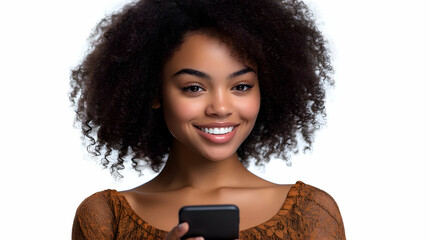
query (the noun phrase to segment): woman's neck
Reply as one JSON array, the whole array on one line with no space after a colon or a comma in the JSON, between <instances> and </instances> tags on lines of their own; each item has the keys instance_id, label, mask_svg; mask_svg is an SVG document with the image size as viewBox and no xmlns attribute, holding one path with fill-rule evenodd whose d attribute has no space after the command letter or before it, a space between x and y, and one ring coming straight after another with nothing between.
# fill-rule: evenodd
<instances>
[{"instance_id":1,"label":"woman's neck","mask_svg":"<svg viewBox=\"0 0 429 240\"><path fill-rule=\"evenodd\" d=\"M204 190L211 190L223 187L239 187L243 182L243 178L250 177L255 177L241 163L236 153L228 158L223 160L214 161L205 158L193 151L183 146L173 145L170 152L166 165L159 175L153 180L151 184L156 184L158 188L162 185L165 190L173 190L188 187Z\"/></svg>"}]
</instances>

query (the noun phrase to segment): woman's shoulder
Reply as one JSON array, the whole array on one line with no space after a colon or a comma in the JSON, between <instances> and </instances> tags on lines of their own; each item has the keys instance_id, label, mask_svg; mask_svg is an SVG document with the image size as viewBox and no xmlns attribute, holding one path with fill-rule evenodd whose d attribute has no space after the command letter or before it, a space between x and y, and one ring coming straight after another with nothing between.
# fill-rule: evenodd
<instances>
[{"instance_id":1,"label":"woman's shoulder","mask_svg":"<svg viewBox=\"0 0 429 240\"><path fill-rule=\"evenodd\" d=\"M311 185L299 181L294 184L290 185L279 185L279 187L284 187L284 191L289 186L290 188L283 206L273 218L255 227L244 230L241 234L240 239L318 239L338 239L345 240L345 236L343 222L335 200L325 191Z\"/></svg>"},{"instance_id":2,"label":"woman's shoulder","mask_svg":"<svg viewBox=\"0 0 429 240\"><path fill-rule=\"evenodd\" d=\"M332 196L325 191L311 185L298 181L291 190L290 195L294 197L295 201L294 206L295 204L294 211L302 220L306 229L305 232L316 234L319 236L334 236L340 239L345 239L345 235L343 222L338 205Z\"/></svg>"},{"instance_id":3,"label":"woman's shoulder","mask_svg":"<svg viewBox=\"0 0 429 240\"><path fill-rule=\"evenodd\" d=\"M314 205L314 207L318 207L323 210L334 214L339 215L339 210L338 206L334 198L330 194L323 190L313 186L300 181L298 181L291 189L290 195L298 197L297 204L303 206L309 207ZM335 217L341 217L337 216Z\"/></svg>"},{"instance_id":4,"label":"woman's shoulder","mask_svg":"<svg viewBox=\"0 0 429 240\"><path fill-rule=\"evenodd\" d=\"M120 196L116 190L108 189L106 190L100 191L92 194L84 199L81 203L78 208L78 210L84 211L90 209L98 208L103 206L103 205L107 204L111 205L112 202L117 202L121 200L117 198L121 197Z\"/></svg>"},{"instance_id":5,"label":"woman's shoulder","mask_svg":"<svg viewBox=\"0 0 429 240\"><path fill-rule=\"evenodd\" d=\"M89 202L96 200L106 199L107 198L116 192L116 190L111 189L107 189L105 190L99 191L92 194L88 196L84 199L82 203Z\"/></svg>"},{"instance_id":6,"label":"woman's shoulder","mask_svg":"<svg viewBox=\"0 0 429 240\"><path fill-rule=\"evenodd\" d=\"M120 196L116 190L107 189L103 191L97 192L89 196L82 201L78 207L76 211L75 220L85 221L90 219L94 220L113 218L116 214L118 208L122 203Z\"/></svg>"},{"instance_id":7,"label":"woman's shoulder","mask_svg":"<svg viewBox=\"0 0 429 240\"><path fill-rule=\"evenodd\" d=\"M117 196L117 191L109 189L95 193L84 199L77 209L73 225L72 236L73 239L113 239L114 234L113 231L118 210L118 202L120 206L120 201Z\"/></svg>"}]
</instances>

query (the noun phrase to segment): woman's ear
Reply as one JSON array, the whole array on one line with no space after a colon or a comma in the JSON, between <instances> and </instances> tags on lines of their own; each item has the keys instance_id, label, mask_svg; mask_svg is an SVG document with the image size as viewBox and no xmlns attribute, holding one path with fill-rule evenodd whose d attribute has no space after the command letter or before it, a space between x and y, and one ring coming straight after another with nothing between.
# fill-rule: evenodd
<instances>
[{"instance_id":1,"label":"woman's ear","mask_svg":"<svg viewBox=\"0 0 429 240\"><path fill-rule=\"evenodd\" d=\"M155 97L154 101L152 103L152 109L159 109L161 107L161 103L159 97Z\"/></svg>"}]
</instances>

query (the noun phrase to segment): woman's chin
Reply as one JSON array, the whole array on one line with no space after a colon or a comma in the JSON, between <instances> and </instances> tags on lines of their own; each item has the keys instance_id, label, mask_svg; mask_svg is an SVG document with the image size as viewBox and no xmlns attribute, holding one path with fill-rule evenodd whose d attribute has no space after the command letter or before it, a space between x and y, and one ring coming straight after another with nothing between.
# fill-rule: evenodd
<instances>
[{"instance_id":1,"label":"woman's chin","mask_svg":"<svg viewBox=\"0 0 429 240\"><path fill-rule=\"evenodd\" d=\"M237 158L238 160L238 157L235 151L227 152L229 151L212 151L204 153L201 155L206 159L213 162L221 162L229 159L233 159Z\"/></svg>"}]
</instances>

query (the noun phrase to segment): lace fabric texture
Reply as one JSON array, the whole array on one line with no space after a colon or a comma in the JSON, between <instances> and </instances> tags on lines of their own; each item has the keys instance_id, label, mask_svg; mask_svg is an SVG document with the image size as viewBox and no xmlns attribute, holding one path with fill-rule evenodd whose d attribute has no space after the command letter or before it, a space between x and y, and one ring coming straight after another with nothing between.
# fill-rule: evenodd
<instances>
[{"instance_id":1,"label":"lace fabric texture","mask_svg":"<svg viewBox=\"0 0 429 240\"><path fill-rule=\"evenodd\" d=\"M339 209L334 199L324 191L299 181L293 185L282 207L277 214L267 221L257 226L240 231L240 240L272 239L295 240L301 239L310 240L345 240L345 233L343 224ZM132 240L137 239L158 240L165 239L167 232L156 228L150 225L138 216L130 206L125 197L115 190L106 190L94 194L83 201L77 210L73 224L72 235L73 240L89 239L93 240L100 239L125 239Z\"/></svg>"}]
</instances>

